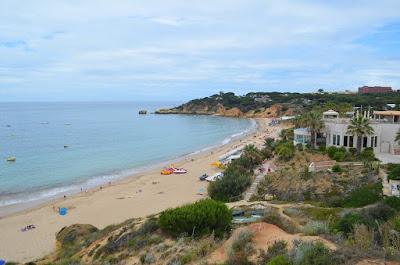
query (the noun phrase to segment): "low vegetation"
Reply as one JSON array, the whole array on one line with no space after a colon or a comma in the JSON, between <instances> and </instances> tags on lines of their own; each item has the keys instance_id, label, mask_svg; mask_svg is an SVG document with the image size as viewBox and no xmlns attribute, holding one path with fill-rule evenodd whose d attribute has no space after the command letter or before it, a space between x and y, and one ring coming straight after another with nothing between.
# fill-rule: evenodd
<instances>
[{"instance_id":1,"label":"low vegetation","mask_svg":"<svg viewBox=\"0 0 400 265\"><path fill-rule=\"evenodd\" d=\"M262 163L262 162L265 157L262 151L258 150L254 145L249 145L244 148L243 153L240 158L235 160L230 163L224 171L224 177L221 179L211 183L208 188L208 193L211 198L217 200L226 202L239 200L241 197L243 192L248 188L251 183L252 178L255 167Z\"/></svg>"},{"instance_id":2,"label":"low vegetation","mask_svg":"<svg viewBox=\"0 0 400 265\"><path fill-rule=\"evenodd\" d=\"M178 236L184 234L194 237L204 236L213 233L220 237L230 230L232 217L231 211L227 208L225 204L209 199L205 199L200 201L173 209L169 209L161 213L159 219L159 223L162 230L171 234L171 235Z\"/></svg>"}]
</instances>

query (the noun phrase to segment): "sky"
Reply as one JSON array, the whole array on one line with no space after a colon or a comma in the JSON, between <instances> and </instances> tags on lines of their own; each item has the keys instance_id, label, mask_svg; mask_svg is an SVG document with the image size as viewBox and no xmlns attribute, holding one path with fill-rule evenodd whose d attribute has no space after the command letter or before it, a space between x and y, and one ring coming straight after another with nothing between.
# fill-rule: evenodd
<instances>
[{"instance_id":1,"label":"sky","mask_svg":"<svg viewBox=\"0 0 400 265\"><path fill-rule=\"evenodd\" d=\"M222 91L242 94L252 91L310 92L322 88L328 91L354 90L363 85L385 85L400 89L400 0L333 1L271 0L228 0L176 1L74 0L0 0L0 101L98 101L185 100L211 95Z\"/></svg>"}]
</instances>

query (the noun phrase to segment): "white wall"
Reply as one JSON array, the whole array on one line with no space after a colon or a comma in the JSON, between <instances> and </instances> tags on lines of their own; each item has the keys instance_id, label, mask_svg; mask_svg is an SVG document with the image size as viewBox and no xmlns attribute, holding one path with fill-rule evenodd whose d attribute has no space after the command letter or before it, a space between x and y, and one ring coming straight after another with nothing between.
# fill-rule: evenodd
<instances>
[{"instance_id":1,"label":"white wall","mask_svg":"<svg viewBox=\"0 0 400 265\"><path fill-rule=\"evenodd\" d=\"M394 149L400 148L397 142L394 141L397 132L400 128L400 124L386 123L381 123L371 122L371 125L374 130L374 134L369 136L368 137L367 147L371 147L371 136L377 136L377 147L373 147L376 153L383 153L388 152L394 155ZM325 120L325 124L326 138L327 146L333 146L333 135L340 135L340 145L334 145L338 147L343 146L344 136L347 135L347 127L350 121L346 119L334 119L332 120ZM357 137L354 137L353 144L354 149L357 144Z\"/></svg>"}]
</instances>

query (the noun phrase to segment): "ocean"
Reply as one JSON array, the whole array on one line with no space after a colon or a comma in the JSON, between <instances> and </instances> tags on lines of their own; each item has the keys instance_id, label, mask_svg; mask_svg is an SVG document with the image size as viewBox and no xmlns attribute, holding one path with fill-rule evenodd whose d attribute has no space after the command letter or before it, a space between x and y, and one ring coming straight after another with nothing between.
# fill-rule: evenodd
<instances>
[{"instance_id":1,"label":"ocean","mask_svg":"<svg viewBox=\"0 0 400 265\"><path fill-rule=\"evenodd\" d=\"M200 115L157 115L153 114L139 115L138 110L145 109L151 112L159 108L177 106L175 102L98 102L94 103L78 102L73 103L0 103L0 207L36 202L69 194L116 180L171 160L215 146L223 144L256 127L252 120ZM15 162L6 162L9 156L17 157Z\"/></svg>"}]
</instances>

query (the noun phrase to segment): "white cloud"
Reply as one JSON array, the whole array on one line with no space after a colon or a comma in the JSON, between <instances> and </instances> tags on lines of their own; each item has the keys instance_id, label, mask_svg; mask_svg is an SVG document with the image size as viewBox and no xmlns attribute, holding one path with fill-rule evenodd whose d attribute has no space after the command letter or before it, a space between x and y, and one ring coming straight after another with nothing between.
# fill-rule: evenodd
<instances>
[{"instance_id":1,"label":"white cloud","mask_svg":"<svg viewBox=\"0 0 400 265\"><path fill-rule=\"evenodd\" d=\"M389 83L395 86L400 86L398 70L388 58L395 62L395 50L383 51L378 47L358 40L380 32L386 24L400 22L400 1L291 1L287 0L259 1L158 1L154 0L143 2L119 0L111 2L104 0L94 1L25 1L5 0L0 3L0 42L9 45L0 45L0 88L11 85L15 90L6 90L15 98L24 98L23 88L50 93L57 88L62 88L56 94L68 93L71 98L86 97L98 87L106 87L121 90L121 96L124 89L131 94L145 95L147 90L170 93L179 87L193 90L193 95L210 92L217 87L237 87L240 92L245 88L284 90L310 90L317 87L336 88L351 88L365 82ZM25 43L24 47L19 44L12 48L13 44Z\"/></svg>"}]
</instances>

